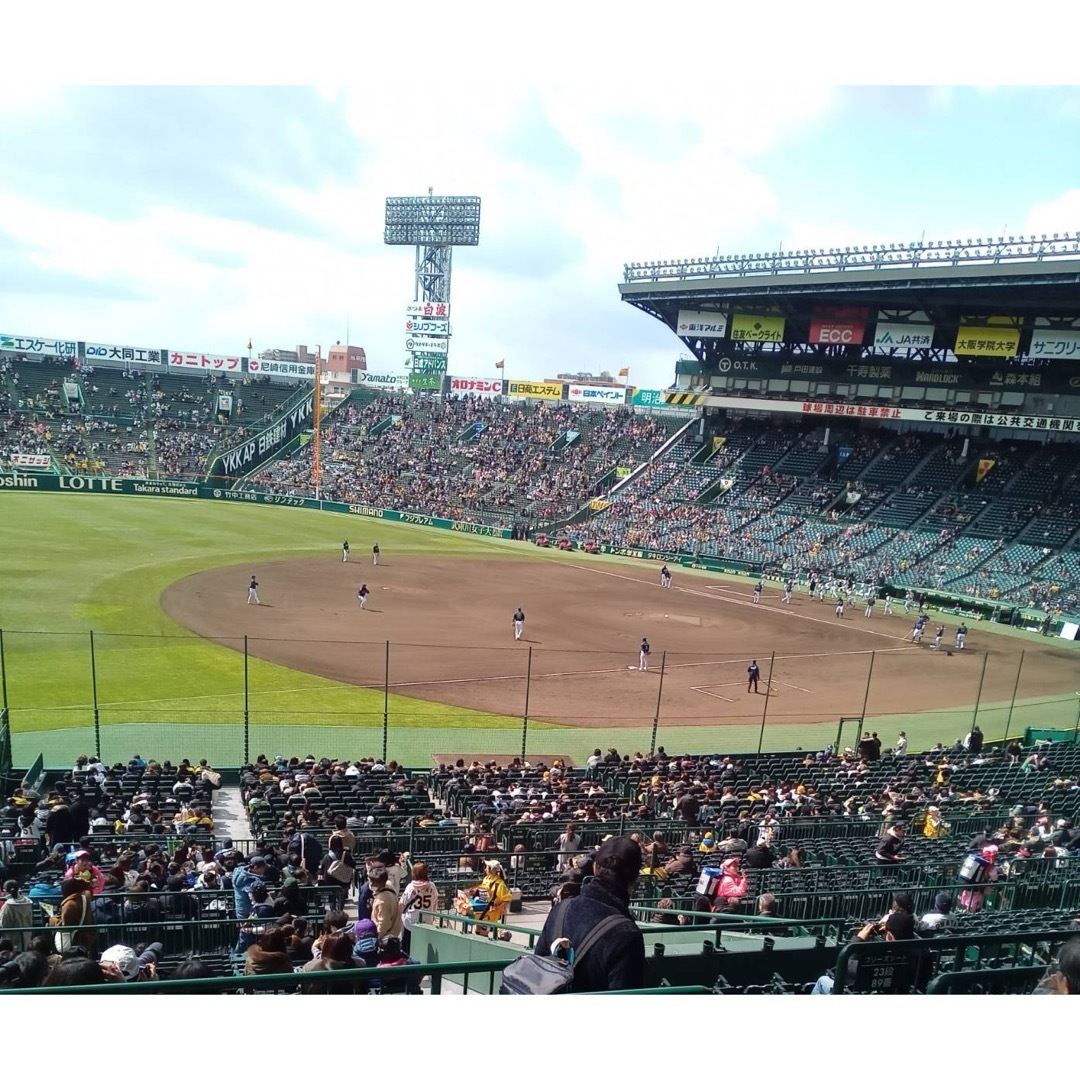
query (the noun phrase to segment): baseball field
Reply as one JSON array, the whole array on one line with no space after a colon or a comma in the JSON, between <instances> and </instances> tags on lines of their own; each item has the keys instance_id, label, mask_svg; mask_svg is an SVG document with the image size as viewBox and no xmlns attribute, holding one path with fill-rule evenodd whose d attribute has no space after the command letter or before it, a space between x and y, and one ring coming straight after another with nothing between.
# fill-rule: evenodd
<instances>
[{"instance_id":1,"label":"baseball field","mask_svg":"<svg viewBox=\"0 0 1080 1080\"><path fill-rule=\"evenodd\" d=\"M647 751L653 739L671 751L814 749L836 739L840 717L861 718L888 743L904 728L913 748L954 741L977 723L989 738L1035 726L1074 727L1080 707L1077 645L974 622L962 652L953 647L956 619L936 614L922 646L905 640L912 618L849 608L844 620L798 591L789 606L772 586L755 606L747 579L674 567L674 588L661 589L657 563L539 549L529 544L304 509L158 498L10 491L0 495L2 673L17 765L27 765L40 752L51 766L97 750L111 763L137 752L158 757L204 756L225 767L257 754L382 755L419 767L446 753L470 757L512 753L583 760L595 746ZM746 667L756 658L762 672L758 693L747 692ZM519 604L527 615L523 637L515 642L510 617ZM929 649L937 621L946 622L945 649ZM650 640L649 671L637 670L641 637ZM247 604L247 583L255 574L261 605ZM361 583L371 591L366 611L356 601ZM342 540L351 542L350 562L342 563ZM376 568L369 553L376 542L383 552ZM843 741L855 738L854 722L841 732Z\"/></svg>"}]
</instances>

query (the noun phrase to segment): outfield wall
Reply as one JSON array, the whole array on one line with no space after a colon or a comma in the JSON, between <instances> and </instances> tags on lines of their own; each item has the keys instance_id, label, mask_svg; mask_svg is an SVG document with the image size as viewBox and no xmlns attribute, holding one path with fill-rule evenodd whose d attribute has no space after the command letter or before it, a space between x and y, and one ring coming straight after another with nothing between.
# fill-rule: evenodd
<instances>
[{"instance_id":1,"label":"outfield wall","mask_svg":"<svg viewBox=\"0 0 1080 1080\"><path fill-rule=\"evenodd\" d=\"M60 492L167 497L185 499L198 498L219 501L255 503L314 509L355 515L388 521L414 524L463 533L512 539L512 530L420 514L356 504L349 504L262 492L229 490L195 482L72 475L0 473L0 490Z\"/></svg>"}]
</instances>

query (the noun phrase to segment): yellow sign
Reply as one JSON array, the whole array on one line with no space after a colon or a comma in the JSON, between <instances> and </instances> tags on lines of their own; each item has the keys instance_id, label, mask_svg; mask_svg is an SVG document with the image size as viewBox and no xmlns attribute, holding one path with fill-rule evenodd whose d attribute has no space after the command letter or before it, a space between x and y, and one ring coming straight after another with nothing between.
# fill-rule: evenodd
<instances>
[{"instance_id":1,"label":"yellow sign","mask_svg":"<svg viewBox=\"0 0 1080 1080\"><path fill-rule=\"evenodd\" d=\"M594 511L599 512L604 510L611 506L611 502L603 499L596 498L589 502L589 508Z\"/></svg>"},{"instance_id":2,"label":"yellow sign","mask_svg":"<svg viewBox=\"0 0 1080 1080\"><path fill-rule=\"evenodd\" d=\"M976 483L980 483L995 465L995 459L980 459L977 466Z\"/></svg>"},{"instance_id":3,"label":"yellow sign","mask_svg":"<svg viewBox=\"0 0 1080 1080\"><path fill-rule=\"evenodd\" d=\"M511 397L534 398L550 400L562 400L563 383L538 383L509 381L507 388L507 394Z\"/></svg>"},{"instance_id":4,"label":"yellow sign","mask_svg":"<svg viewBox=\"0 0 1080 1080\"><path fill-rule=\"evenodd\" d=\"M1013 357L1017 355L1020 337L1020 329L991 326L963 326L958 330L954 352L958 355L967 355Z\"/></svg>"},{"instance_id":5,"label":"yellow sign","mask_svg":"<svg viewBox=\"0 0 1080 1080\"><path fill-rule=\"evenodd\" d=\"M726 442L726 437L713 437L711 447L713 453L715 454Z\"/></svg>"},{"instance_id":6,"label":"yellow sign","mask_svg":"<svg viewBox=\"0 0 1080 1080\"><path fill-rule=\"evenodd\" d=\"M616 478L623 478L630 475L631 471L630 467L618 466L615 470Z\"/></svg>"},{"instance_id":7,"label":"yellow sign","mask_svg":"<svg viewBox=\"0 0 1080 1080\"><path fill-rule=\"evenodd\" d=\"M734 341L783 342L785 321L784 317L735 314L731 320L730 339Z\"/></svg>"}]
</instances>

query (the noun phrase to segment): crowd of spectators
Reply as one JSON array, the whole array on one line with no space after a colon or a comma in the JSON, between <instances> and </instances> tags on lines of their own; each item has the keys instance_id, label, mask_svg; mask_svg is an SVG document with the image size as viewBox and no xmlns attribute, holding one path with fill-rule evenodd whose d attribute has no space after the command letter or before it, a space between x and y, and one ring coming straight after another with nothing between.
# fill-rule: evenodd
<instances>
[{"instance_id":1,"label":"crowd of spectators","mask_svg":"<svg viewBox=\"0 0 1080 1080\"><path fill-rule=\"evenodd\" d=\"M321 488L323 498L392 508L462 520L481 520L480 515L491 512L520 522L545 522L572 514L589 499L598 481L616 467L634 464L657 450L671 433L670 425L625 409L597 409L572 404L510 403L474 397L451 399L384 396L361 407L344 405L321 435ZM273 463L250 479L250 484L297 496L314 495L313 450L310 446L292 458Z\"/></svg>"}]
</instances>

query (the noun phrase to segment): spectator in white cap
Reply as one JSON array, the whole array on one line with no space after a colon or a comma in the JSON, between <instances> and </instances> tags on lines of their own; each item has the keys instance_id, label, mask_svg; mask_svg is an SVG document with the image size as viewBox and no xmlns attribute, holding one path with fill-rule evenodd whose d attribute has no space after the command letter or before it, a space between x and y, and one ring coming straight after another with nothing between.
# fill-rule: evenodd
<instances>
[{"instance_id":1,"label":"spectator in white cap","mask_svg":"<svg viewBox=\"0 0 1080 1080\"><path fill-rule=\"evenodd\" d=\"M160 943L152 943L138 954L128 945L115 945L105 950L101 955L100 966L107 979L124 982L157 980L157 966L164 952L164 946Z\"/></svg>"}]
</instances>

